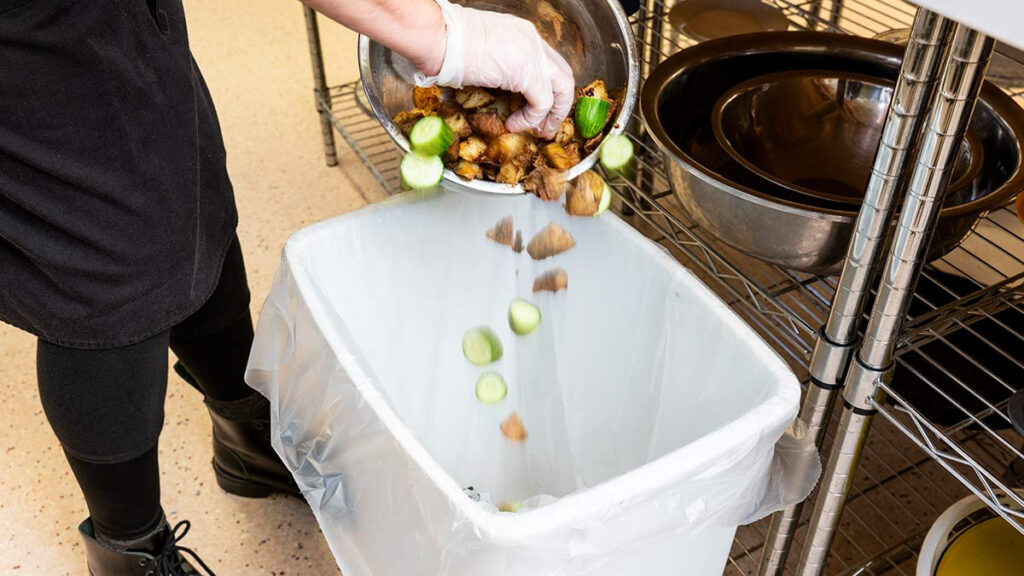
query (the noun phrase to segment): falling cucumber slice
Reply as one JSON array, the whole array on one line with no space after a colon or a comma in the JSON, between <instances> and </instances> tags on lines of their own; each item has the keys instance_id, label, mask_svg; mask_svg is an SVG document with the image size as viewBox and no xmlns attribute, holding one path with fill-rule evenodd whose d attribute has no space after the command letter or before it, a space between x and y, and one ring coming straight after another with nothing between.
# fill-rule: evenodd
<instances>
[{"instance_id":1,"label":"falling cucumber slice","mask_svg":"<svg viewBox=\"0 0 1024 576\"><path fill-rule=\"evenodd\" d=\"M575 115L576 127L580 134L584 139L588 139L592 138L602 131L606 123L610 106L609 102L598 98L586 97L580 97L576 104Z\"/></svg>"},{"instance_id":2,"label":"falling cucumber slice","mask_svg":"<svg viewBox=\"0 0 1024 576\"><path fill-rule=\"evenodd\" d=\"M605 182L597 213L596 211L595 216L599 215L607 211L610 207L613 193L610 187Z\"/></svg>"},{"instance_id":3,"label":"falling cucumber slice","mask_svg":"<svg viewBox=\"0 0 1024 576\"><path fill-rule=\"evenodd\" d=\"M412 150L426 156L439 156L450 147L454 139L454 134L451 128L439 116L428 116L418 120L412 129L409 138Z\"/></svg>"},{"instance_id":4,"label":"falling cucumber slice","mask_svg":"<svg viewBox=\"0 0 1024 576\"><path fill-rule=\"evenodd\" d=\"M634 163L634 146L631 140L626 136L619 134L607 136L602 143L600 153L600 160L603 167L610 172L619 174L628 175L632 170Z\"/></svg>"},{"instance_id":5,"label":"falling cucumber slice","mask_svg":"<svg viewBox=\"0 0 1024 576\"><path fill-rule=\"evenodd\" d=\"M541 313L539 308L530 302L520 298L516 298L510 303L509 307L508 316L510 328L518 335L526 335L536 329L541 320Z\"/></svg>"},{"instance_id":6,"label":"falling cucumber slice","mask_svg":"<svg viewBox=\"0 0 1024 576\"><path fill-rule=\"evenodd\" d=\"M497 335L487 327L480 327L467 330L463 336L462 347L465 358L471 363L478 366L487 365L500 359L503 353L502 345Z\"/></svg>"},{"instance_id":7,"label":"falling cucumber slice","mask_svg":"<svg viewBox=\"0 0 1024 576\"><path fill-rule=\"evenodd\" d=\"M479 401L488 404L493 404L499 402L505 398L507 394L507 386L501 375L495 372L486 372L479 377L476 384L476 396Z\"/></svg>"},{"instance_id":8,"label":"falling cucumber slice","mask_svg":"<svg viewBox=\"0 0 1024 576\"><path fill-rule=\"evenodd\" d=\"M444 168L443 162L439 156L429 156L414 152L409 152L402 160L400 169L403 185L413 189L428 189L436 187L442 179Z\"/></svg>"}]
</instances>

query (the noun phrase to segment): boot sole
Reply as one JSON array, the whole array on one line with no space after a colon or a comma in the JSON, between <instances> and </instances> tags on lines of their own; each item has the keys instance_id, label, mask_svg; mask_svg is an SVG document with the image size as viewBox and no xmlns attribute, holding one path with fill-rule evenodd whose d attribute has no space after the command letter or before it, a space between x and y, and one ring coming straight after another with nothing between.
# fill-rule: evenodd
<instances>
[{"instance_id":1,"label":"boot sole","mask_svg":"<svg viewBox=\"0 0 1024 576\"><path fill-rule=\"evenodd\" d=\"M248 498L266 498L275 494L281 494L291 496L300 497L301 493L296 490L290 490L256 482L235 476L221 469L214 460L213 466L217 483L224 491L237 496Z\"/></svg>"}]
</instances>

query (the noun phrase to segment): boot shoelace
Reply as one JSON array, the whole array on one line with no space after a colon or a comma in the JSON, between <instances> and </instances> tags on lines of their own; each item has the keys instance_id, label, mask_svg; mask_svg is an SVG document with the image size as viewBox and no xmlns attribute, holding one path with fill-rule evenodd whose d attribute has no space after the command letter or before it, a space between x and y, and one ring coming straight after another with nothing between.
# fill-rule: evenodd
<instances>
[{"instance_id":1,"label":"boot shoelace","mask_svg":"<svg viewBox=\"0 0 1024 576\"><path fill-rule=\"evenodd\" d=\"M183 554L186 554L205 571L208 576L216 576L213 572L192 549L178 545L179 541L185 537L190 529L191 524L187 519L179 522L173 527L164 547L155 559L156 563L154 576L183 576L187 574L184 570L184 561Z\"/></svg>"}]
</instances>

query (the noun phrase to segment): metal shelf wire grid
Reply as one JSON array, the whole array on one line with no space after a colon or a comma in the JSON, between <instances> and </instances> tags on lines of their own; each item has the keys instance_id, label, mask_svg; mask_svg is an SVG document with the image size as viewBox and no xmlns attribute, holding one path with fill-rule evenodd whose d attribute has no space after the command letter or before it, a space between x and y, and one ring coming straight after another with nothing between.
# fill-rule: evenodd
<instances>
[{"instance_id":1,"label":"metal shelf wire grid","mask_svg":"<svg viewBox=\"0 0 1024 576\"><path fill-rule=\"evenodd\" d=\"M880 413L864 454L829 561L828 574L913 574L916 552L930 523L944 508L973 491L1004 516L1024 526L1020 511L1024 504L1010 489L1019 480L1005 473L1014 462L1023 463L1024 438L1007 429L1003 411L1009 394L1024 384L1024 358L1016 359L1013 351L1024 349L1024 229L1010 206L990 213L961 247L926 268L903 335L895 380L882 388L897 403L877 402ZM825 323L837 280L788 270L746 257L709 236L680 208L670 189L659 153L642 136L634 138L638 162L636 180L610 179L617 193L616 212L694 271L777 349L803 378L818 327ZM354 82L330 88L317 103L387 193L400 192L400 152L369 112L361 84ZM909 27L916 9L901 0L763 0L783 10L794 29L812 29L871 37L885 31ZM648 0L634 18L644 77L663 59L694 43L667 23L673 1ZM739 528L726 574L755 574L767 522ZM933 391L934 402L919 407L900 384L912 381L917 388ZM1024 86L1009 86L1002 84L1019 102L1024 102ZM998 358L1000 370L989 369L980 358ZM975 392L980 378L986 382L984 396ZM799 529L793 547L798 550L804 534ZM999 501L1021 505L1015 510ZM960 483L950 482L949 471Z\"/></svg>"},{"instance_id":2,"label":"metal shelf wire grid","mask_svg":"<svg viewBox=\"0 0 1024 576\"><path fill-rule=\"evenodd\" d=\"M402 156L400 149L393 142L370 111L361 83L357 81L329 88L325 97L316 97L319 109L325 111L338 132L388 194L394 194L401 191L401 181L399 166Z\"/></svg>"},{"instance_id":3,"label":"metal shelf wire grid","mask_svg":"<svg viewBox=\"0 0 1024 576\"><path fill-rule=\"evenodd\" d=\"M869 575L914 575L918 549L931 522L947 507L969 494L968 489L955 482L951 482L939 463L917 450L913 442L887 421L878 421L866 443L864 453L829 560L828 574L836 576ZM730 576L755 575L768 521L762 521L738 530L725 574ZM803 511L801 526L795 534L794 549L802 545L811 506L806 506ZM796 562L796 554L790 554L787 569L794 570ZM829 445L833 436L830 429L824 445ZM835 414L832 419L833 429L839 418ZM961 432L966 439L970 432Z\"/></svg>"}]
</instances>

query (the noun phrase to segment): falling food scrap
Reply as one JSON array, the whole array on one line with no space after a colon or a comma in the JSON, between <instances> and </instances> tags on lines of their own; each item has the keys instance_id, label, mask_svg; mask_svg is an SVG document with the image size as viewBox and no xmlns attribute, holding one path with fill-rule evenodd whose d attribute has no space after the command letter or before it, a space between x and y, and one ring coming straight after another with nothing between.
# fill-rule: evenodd
<instances>
[{"instance_id":1,"label":"falling food scrap","mask_svg":"<svg viewBox=\"0 0 1024 576\"><path fill-rule=\"evenodd\" d=\"M514 234L513 217L509 215L500 220L490 229L486 233L487 238L506 246L512 247L514 240Z\"/></svg>"},{"instance_id":2,"label":"falling food scrap","mask_svg":"<svg viewBox=\"0 0 1024 576\"><path fill-rule=\"evenodd\" d=\"M523 236L521 230L517 230L515 234L515 239L512 246L513 251L517 253L521 253L523 249Z\"/></svg>"},{"instance_id":3,"label":"falling food scrap","mask_svg":"<svg viewBox=\"0 0 1024 576\"><path fill-rule=\"evenodd\" d=\"M512 412L500 425L501 430L504 436L510 440L517 442L522 442L526 440L528 434L522 422L516 412Z\"/></svg>"},{"instance_id":4,"label":"falling food scrap","mask_svg":"<svg viewBox=\"0 0 1024 576\"><path fill-rule=\"evenodd\" d=\"M576 243L570 233L554 222L550 222L546 227L535 235L530 241L527 247L527 251L534 260L541 260L567 251L574 247Z\"/></svg>"},{"instance_id":5,"label":"falling food scrap","mask_svg":"<svg viewBox=\"0 0 1024 576\"><path fill-rule=\"evenodd\" d=\"M595 171L587 171L577 178L568 192L565 205L567 213L576 216L595 216L599 211L605 185L604 180Z\"/></svg>"},{"instance_id":6,"label":"falling food scrap","mask_svg":"<svg viewBox=\"0 0 1024 576\"><path fill-rule=\"evenodd\" d=\"M545 166L543 166L533 171L524 181L523 185L525 190L533 193L539 197L544 201L555 201L559 200L569 187L569 183L562 171Z\"/></svg>"},{"instance_id":7,"label":"falling food scrap","mask_svg":"<svg viewBox=\"0 0 1024 576\"><path fill-rule=\"evenodd\" d=\"M533 293L544 291L557 292L568 287L568 274L563 268L555 268L544 273L535 279L533 286Z\"/></svg>"}]
</instances>

